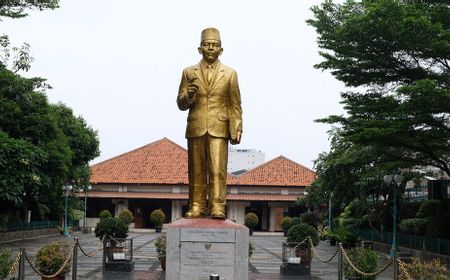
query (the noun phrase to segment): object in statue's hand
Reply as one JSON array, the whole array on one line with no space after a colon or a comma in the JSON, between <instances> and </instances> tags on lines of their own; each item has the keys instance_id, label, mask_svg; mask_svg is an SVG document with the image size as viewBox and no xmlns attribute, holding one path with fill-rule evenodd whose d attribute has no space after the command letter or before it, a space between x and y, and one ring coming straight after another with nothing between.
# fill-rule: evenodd
<instances>
[{"instance_id":1,"label":"object in statue's hand","mask_svg":"<svg viewBox=\"0 0 450 280\"><path fill-rule=\"evenodd\" d=\"M199 87L194 82L199 78L195 77L192 77L194 78L189 79L187 83L187 91L189 99L193 100L194 99Z\"/></svg>"}]
</instances>

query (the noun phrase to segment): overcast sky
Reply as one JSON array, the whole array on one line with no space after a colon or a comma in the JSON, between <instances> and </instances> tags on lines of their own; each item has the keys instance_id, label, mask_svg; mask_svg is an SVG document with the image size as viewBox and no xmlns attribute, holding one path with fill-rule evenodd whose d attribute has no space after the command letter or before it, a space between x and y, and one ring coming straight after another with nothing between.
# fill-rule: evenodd
<instances>
[{"instance_id":1,"label":"overcast sky","mask_svg":"<svg viewBox=\"0 0 450 280\"><path fill-rule=\"evenodd\" d=\"M101 154L93 164L166 137L186 148L184 135L187 113L177 110L176 99L182 69L199 62L201 58L197 51L201 30L207 27L217 27L220 31L224 52L220 59L222 63L235 69L238 73L242 100L244 132L242 142L235 148L253 148L266 153L266 161L282 155L310 168L319 153L329 149L327 125L314 123L315 119L342 112L338 94L346 88L327 72L314 69L313 65L322 60L318 53L315 30L304 21L313 16L309 9L312 5L319 4L320 0L252 0L202 1L170 0L162 1L62 0L60 8L53 11L33 12L24 19L4 19L0 24L0 34L7 34L15 46L28 41L35 61L26 76L46 77L54 89L46 92L51 103L61 102L71 107L76 115L81 115L91 127L98 131Z\"/></svg>"}]
</instances>

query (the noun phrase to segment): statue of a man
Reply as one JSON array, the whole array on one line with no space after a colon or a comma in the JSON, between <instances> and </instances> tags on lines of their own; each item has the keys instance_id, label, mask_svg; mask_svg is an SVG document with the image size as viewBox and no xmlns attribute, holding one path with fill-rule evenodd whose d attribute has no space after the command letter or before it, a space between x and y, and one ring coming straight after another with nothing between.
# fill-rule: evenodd
<instances>
[{"instance_id":1,"label":"statue of a man","mask_svg":"<svg viewBox=\"0 0 450 280\"><path fill-rule=\"evenodd\" d=\"M222 64L218 58L223 52L219 31L214 28L207 28L201 32L201 42L198 51L203 57L200 63L183 70L181 81L177 98L177 103L180 110L189 110L187 121L186 135L188 146L189 194L189 209L185 216L187 218L201 218L209 216L216 219L225 219L226 189L228 150L228 140L233 144L240 144L242 132L242 117L241 100L238 82L237 73L232 69Z\"/></svg>"}]
</instances>

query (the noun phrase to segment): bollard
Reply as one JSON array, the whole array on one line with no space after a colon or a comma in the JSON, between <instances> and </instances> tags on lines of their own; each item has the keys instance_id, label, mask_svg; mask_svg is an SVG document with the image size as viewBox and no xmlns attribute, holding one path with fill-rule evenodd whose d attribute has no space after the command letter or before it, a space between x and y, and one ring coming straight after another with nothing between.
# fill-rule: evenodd
<instances>
[{"instance_id":1,"label":"bollard","mask_svg":"<svg viewBox=\"0 0 450 280\"><path fill-rule=\"evenodd\" d=\"M133 238L131 238L130 243L130 261L134 260L133 259Z\"/></svg>"},{"instance_id":2,"label":"bollard","mask_svg":"<svg viewBox=\"0 0 450 280\"><path fill-rule=\"evenodd\" d=\"M72 266L72 280L76 280L77 278L77 261L78 245L78 239L76 236L74 239L75 244L73 249Z\"/></svg>"},{"instance_id":3,"label":"bollard","mask_svg":"<svg viewBox=\"0 0 450 280\"><path fill-rule=\"evenodd\" d=\"M25 248L20 248L21 254L19 264L18 280L24 280L25 278L25 265L26 253Z\"/></svg>"},{"instance_id":4,"label":"bollard","mask_svg":"<svg viewBox=\"0 0 450 280\"><path fill-rule=\"evenodd\" d=\"M338 280L343 280L343 258L342 247L342 243L338 243Z\"/></svg>"},{"instance_id":5,"label":"bollard","mask_svg":"<svg viewBox=\"0 0 450 280\"><path fill-rule=\"evenodd\" d=\"M218 274L210 274L210 280L220 280L220 278Z\"/></svg>"},{"instance_id":6,"label":"bollard","mask_svg":"<svg viewBox=\"0 0 450 280\"><path fill-rule=\"evenodd\" d=\"M102 264L102 274L104 274L105 270L106 254L106 237L103 241L103 249Z\"/></svg>"},{"instance_id":7,"label":"bollard","mask_svg":"<svg viewBox=\"0 0 450 280\"><path fill-rule=\"evenodd\" d=\"M394 268L393 266L394 270L394 280L398 280L398 273L399 275L398 271L399 265L398 261L397 257L398 258L396 254L395 253L393 260L394 264L393 262Z\"/></svg>"}]
</instances>

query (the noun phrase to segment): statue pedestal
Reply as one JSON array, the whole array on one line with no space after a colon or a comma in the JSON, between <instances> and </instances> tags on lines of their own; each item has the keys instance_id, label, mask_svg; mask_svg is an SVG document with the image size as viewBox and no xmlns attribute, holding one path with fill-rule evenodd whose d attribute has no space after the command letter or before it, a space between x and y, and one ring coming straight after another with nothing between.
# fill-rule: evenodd
<instances>
[{"instance_id":1,"label":"statue pedestal","mask_svg":"<svg viewBox=\"0 0 450 280\"><path fill-rule=\"evenodd\" d=\"M220 276L220 279L233 280L248 280L248 227L234 223L229 220L199 219L180 219L170 224L167 229L166 270L166 280L192 279L199 280L209 280L211 274L216 274Z\"/></svg>"}]
</instances>

